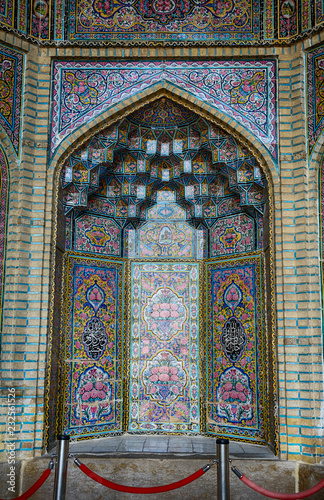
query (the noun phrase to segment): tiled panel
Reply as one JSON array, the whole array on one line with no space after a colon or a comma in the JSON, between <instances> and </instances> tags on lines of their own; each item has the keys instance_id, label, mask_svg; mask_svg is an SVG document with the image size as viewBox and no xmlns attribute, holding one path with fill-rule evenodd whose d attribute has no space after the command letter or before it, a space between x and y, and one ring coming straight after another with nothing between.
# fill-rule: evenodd
<instances>
[{"instance_id":1,"label":"tiled panel","mask_svg":"<svg viewBox=\"0 0 324 500\"><path fill-rule=\"evenodd\" d=\"M199 292L199 268L197 263L165 263L133 263L131 279L131 333L130 356L130 412L128 430L135 432L200 432L199 401Z\"/></svg>"},{"instance_id":2,"label":"tiled panel","mask_svg":"<svg viewBox=\"0 0 324 500\"><path fill-rule=\"evenodd\" d=\"M309 136L308 146L309 154L311 154L319 137L323 131L324 127L324 94L323 90L324 86L323 70L324 66L324 46L322 45L307 53L307 80L308 84L307 89L307 103L308 125L308 138Z\"/></svg>"},{"instance_id":3,"label":"tiled panel","mask_svg":"<svg viewBox=\"0 0 324 500\"><path fill-rule=\"evenodd\" d=\"M245 214L237 214L229 217L219 218L217 222L212 227L210 233L210 253L211 257L226 255L249 252L255 250L255 237L254 220Z\"/></svg>"},{"instance_id":4,"label":"tiled panel","mask_svg":"<svg viewBox=\"0 0 324 500\"><path fill-rule=\"evenodd\" d=\"M258 40L260 36L260 0L235 0L223 3L216 3L204 0L198 4L191 0L184 2L177 0L170 2L158 3L151 0L136 0L131 3L126 4L120 1L108 1L104 2L85 0L72 0L69 5L69 40L108 40L115 43L125 39L130 42L185 41L213 41L222 40L239 42Z\"/></svg>"},{"instance_id":5,"label":"tiled panel","mask_svg":"<svg viewBox=\"0 0 324 500\"><path fill-rule=\"evenodd\" d=\"M121 252L121 229L112 219L85 214L75 221L75 234L74 249L77 251L93 253L97 253L114 256L120 256Z\"/></svg>"},{"instance_id":6,"label":"tiled panel","mask_svg":"<svg viewBox=\"0 0 324 500\"><path fill-rule=\"evenodd\" d=\"M21 139L20 135L22 104L23 77L24 65L24 58L23 54L17 51L0 44L0 98L0 123L6 132L17 155L19 154L19 148Z\"/></svg>"},{"instance_id":7,"label":"tiled panel","mask_svg":"<svg viewBox=\"0 0 324 500\"><path fill-rule=\"evenodd\" d=\"M64 379L63 433L73 436L99 436L114 432L120 432L122 428L122 368L123 288L123 262L115 261L89 259L70 255L67 262L65 300L65 356Z\"/></svg>"},{"instance_id":8,"label":"tiled panel","mask_svg":"<svg viewBox=\"0 0 324 500\"><path fill-rule=\"evenodd\" d=\"M206 318L207 324L206 340L207 350L207 432L226 437L234 437L259 442L267 442L268 432L268 406L264 377L266 372L264 312L262 266L262 256L261 254L243 258L206 262L207 283L206 296L207 314Z\"/></svg>"},{"instance_id":9,"label":"tiled panel","mask_svg":"<svg viewBox=\"0 0 324 500\"><path fill-rule=\"evenodd\" d=\"M193 258L195 250L194 247L194 238L195 230L184 222L172 222L167 221L163 222L147 222L139 231L139 257L168 258Z\"/></svg>"},{"instance_id":10,"label":"tiled panel","mask_svg":"<svg viewBox=\"0 0 324 500\"><path fill-rule=\"evenodd\" d=\"M13 27L14 23L14 0L2 0L0 7L0 22L4 24L5 26L9 27Z\"/></svg>"}]
</instances>

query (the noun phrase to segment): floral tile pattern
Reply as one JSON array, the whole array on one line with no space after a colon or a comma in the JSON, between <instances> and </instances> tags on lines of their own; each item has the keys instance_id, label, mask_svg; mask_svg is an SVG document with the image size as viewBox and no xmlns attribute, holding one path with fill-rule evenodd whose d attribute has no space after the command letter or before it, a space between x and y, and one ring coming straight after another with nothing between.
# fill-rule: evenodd
<instances>
[{"instance_id":1,"label":"floral tile pattern","mask_svg":"<svg viewBox=\"0 0 324 500\"><path fill-rule=\"evenodd\" d=\"M65 394L64 403L63 432L72 436L101 436L107 433L122 431L122 320L123 298L123 262L89 259L70 255L68 259L67 270L68 281L66 287L65 332L66 330L64 388Z\"/></svg>"},{"instance_id":2,"label":"floral tile pattern","mask_svg":"<svg viewBox=\"0 0 324 500\"><path fill-rule=\"evenodd\" d=\"M297 34L298 34L298 4L297 0L279 0L278 4L279 16L279 24L278 28L279 34L279 39L290 38Z\"/></svg>"},{"instance_id":3,"label":"floral tile pattern","mask_svg":"<svg viewBox=\"0 0 324 500\"><path fill-rule=\"evenodd\" d=\"M274 60L236 60L232 61L172 61L162 62L158 61L134 62L110 62L54 61L53 89L52 90L53 100L51 124L51 156L64 139L77 129L114 105L154 85L163 81L176 85L198 99L202 99L215 109L235 120L260 140L276 160L277 156L277 131L276 92L276 64Z\"/></svg>"},{"instance_id":4,"label":"floral tile pattern","mask_svg":"<svg viewBox=\"0 0 324 500\"><path fill-rule=\"evenodd\" d=\"M14 0L2 0L0 6L0 22L4 24L4 25L8 27L12 27L14 23Z\"/></svg>"},{"instance_id":5,"label":"floral tile pattern","mask_svg":"<svg viewBox=\"0 0 324 500\"><path fill-rule=\"evenodd\" d=\"M178 0L136 0L129 2L122 0L111 1L85 0L72 0L69 5L69 40L96 40L107 39L114 43L124 40L131 42L146 42L169 41L178 42L203 40L208 41L224 40L229 41L249 41L258 40L260 36L260 0L230 0L222 3L209 0L188 1Z\"/></svg>"},{"instance_id":6,"label":"floral tile pattern","mask_svg":"<svg viewBox=\"0 0 324 500\"><path fill-rule=\"evenodd\" d=\"M254 231L254 220L243 213L229 217L220 218L212 227L210 233L210 253L211 257L247 252L255 250Z\"/></svg>"},{"instance_id":7,"label":"floral tile pattern","mask_svg":"<svg viewBox=\"0 0 324 500\"><path fill-rule=\"evenodd\" d=\"M262 254L256 254L243 258L222 260L215 262L210 261L206 263L208 293L206 345L207 343L207 432L228 437L235 437L260 442L266 442L268 429L267 414L267 398L262 373L265 369L264 339L265 333L264 329L262 285Z\"/></svg>"},{"instance_id":8,"label":"floral tile pattern","mask_svg":"<svg viewBox=\"0 0 324 500\"><path fill-rule=\"evenodd\" d=\"M319 24L324 21L324 7L323 0L315 0L315 23L318 24Z\"/></svg>"},{"instance_id":9,"label":"floral tile pattern","mask_svg":"<svg viewBox=\"0 0 324 500\"><path fill-rule=\"evenodd\" d=\"M114 256L119 256L121 252L121 230L113 220L108 218L86 214L75 221L75 242L74 247L76 251L96 253L104 254Z\"/></svg>"},{"instance_id":10,"label":"floral tile pattern","mask_svg":"<svg viewBox=\"0 0 324 500\"><path fill-rule=\"evenodd\" d=\"M19 155L20 137L20 129L22 102L22 88L24 64L24 57L22 53L2 45L0 45L0 123L7 135L17 155Z\"/></svg>"},{"instance_id":11,"label":"floral tile pattern","mask_svg":"<svg viewBox=\"0 0 324 500\"><path fill-rule=\"evenodd\" d=\"M132 263L131 316L130 375L130 412L128 430L135 432L200 432L199 420L199 307L198 302L199 272L197 263L165 263Z\"/></svg>"},{"instance_id":12,"label":"floral tile pattern","mask_svg":"<svg viewBox=\"0 0 324 500\"><path fill-rule=\"evenodd\" d=\"M310 51L307 55L307 73L308 83L307 90L308 94L307 98L308 130L308 136L309 140L308 142L309 154L311 154L319 137L322 133L324 128L324 51L324 45L320 46L320 47Z\"/></svg>"}]
</instances>

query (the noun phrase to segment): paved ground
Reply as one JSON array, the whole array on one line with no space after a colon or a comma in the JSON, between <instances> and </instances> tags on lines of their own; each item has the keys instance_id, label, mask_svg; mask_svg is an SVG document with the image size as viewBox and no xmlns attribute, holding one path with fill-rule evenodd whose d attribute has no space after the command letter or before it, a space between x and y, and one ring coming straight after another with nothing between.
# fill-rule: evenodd
<instances>
[{"instance_id":1,"label":"paved ground","mask_svg":"<svg viewBox=\"0 0 324 500\"><path fill-rule=\"evenodd\" d=\"M117 457L134 456L149 457L154 458L155 453L166 457L177 456L192 458L198 458L204 456L210 457L216 455L216 439L202 436L193 437L191 436L166 436L144 435L125 435L118 437L112 437L74 442L70 442L70 452L77 454L106 454ZM236 442L232 441L229 449L230 457L240 459L277 459L268 447L264 446Z\"/></svg>"}]
</instances>

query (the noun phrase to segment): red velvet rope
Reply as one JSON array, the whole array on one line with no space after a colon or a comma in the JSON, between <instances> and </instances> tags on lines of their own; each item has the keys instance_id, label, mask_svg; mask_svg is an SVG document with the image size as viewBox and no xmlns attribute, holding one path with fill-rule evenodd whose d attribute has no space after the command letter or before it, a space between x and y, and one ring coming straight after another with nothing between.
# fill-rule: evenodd
<instances>
[{"instance_id":1,"label":"red velvet rope","mask_svg":"<svg viewBox=\"0 0 324 500\"><path fill-rule=\"evenodd\" d=\"M110 481L100 476L94 472L85 465L81 463L79 467L87 476L99 483L109 488L114 490L128 493L147 494L152 494L157 493L164 492L176 489L181 487L192 482L203 475L205 472L202 468L186 478L176 482L167 485L154 487L133 487L121 485Z\"/></svg>"},{"instance_id":2,"label":"red velvet rope","mask_svg":"<svg viewBox=\"0 0 324 500\"><path fill-rule=\"evenodd\" d=\"M260 486L256 484L248 478L243 474L241 478L240 477L241 481L254 490L261 494L270 498L274 498L280 500L297 500L305 498L310 496L322 489L324 486L324 478L316 485L311 488L301 492L289 494L290 493L278 493L267 490Z\"/></svg>"},{"instance_id":3,"label":"red velvet rope","mask_svg":"<svg viewBox=\"0 0 324 500\"><path fill-rule=\"evenodd\" d=\"M29 488L26 492L18 497L16 497L11 500L26 500L34 494L42 485L47 479L51 473L51 469L49 468L44 471L39 479L35 482L33 486Z\"/></svg>"}]
</instances>

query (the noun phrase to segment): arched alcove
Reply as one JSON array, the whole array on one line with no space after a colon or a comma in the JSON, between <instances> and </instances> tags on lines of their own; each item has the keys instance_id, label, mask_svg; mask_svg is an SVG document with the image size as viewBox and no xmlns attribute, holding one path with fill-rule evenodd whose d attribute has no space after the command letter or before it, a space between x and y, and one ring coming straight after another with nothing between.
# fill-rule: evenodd
<instances>
[{"instance_id":1,"label":"arched alcove","mask_svg":"<svg viewBox=\"0 0 324 500\"><path fill-rule=\"evenodd\" d=\"M66 157L60 174L58 198L55 284L53 288L54 322L51 339L51 355L48 395L48 444L53 440L56 428L76 438L90 438L129 432L193 434L201 433L270 445L276 449L275 383L272 322L273 282L271 246L271 187L258 160L249 147L219 126L169 98L160 97L93 135Z\"/></svg>"}]
</instances>

